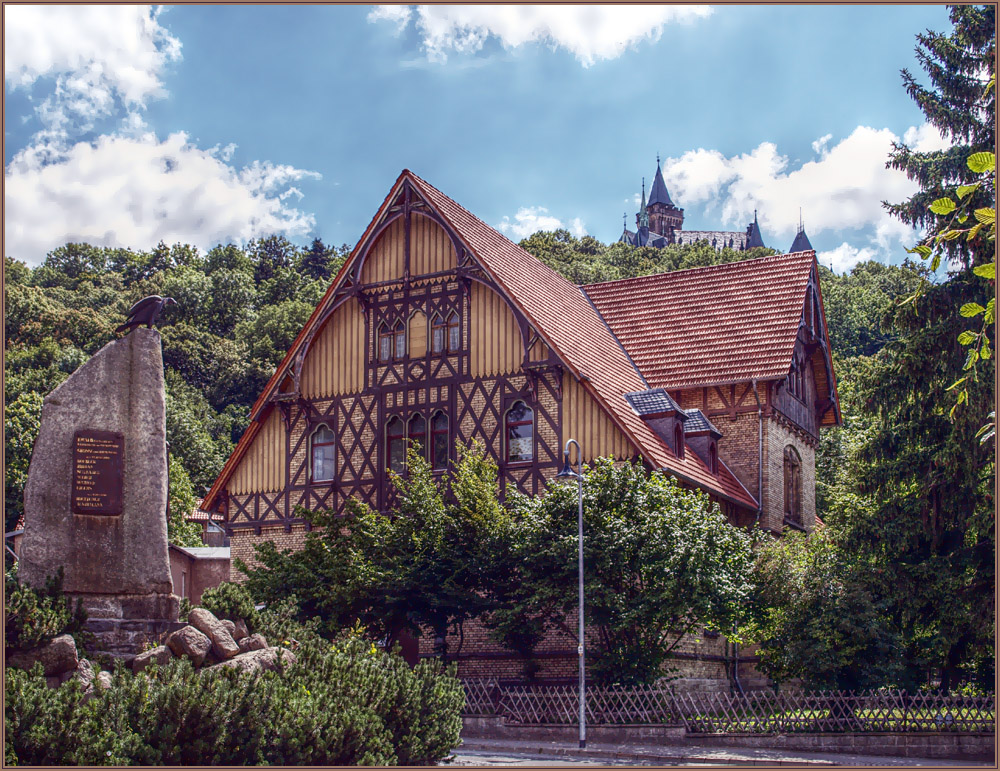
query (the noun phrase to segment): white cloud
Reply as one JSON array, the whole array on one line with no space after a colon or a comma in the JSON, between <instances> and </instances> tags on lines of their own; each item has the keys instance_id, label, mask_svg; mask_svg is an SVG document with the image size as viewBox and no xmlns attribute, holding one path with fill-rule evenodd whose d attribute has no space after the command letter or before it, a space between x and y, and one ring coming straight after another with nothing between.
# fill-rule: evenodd
<instances>
[{"instance_id":1,"label":"white cloud","mask_svg":"<svg viewBox=\"0 0 1000 771\"><path fill-rule=\"evenodd\" d=\"M566 224L556 217L550 215L545 207L520 207L514 217L513 222L508 216L504 216L502 222L495 227L513 240L517 241L539 231L552 231L563 228L568 230L577 238L581 237L587 233L582 219L575 218Z\"/></svg>"},{"instance_id":2,"label":"white cloud","mask_svg":"<svg viewBox=\"0 0 1000 771\"><path fill-rule=\"evenodd\" d=\"M877 255L876 251L866 247L858 248L844 242L834 250L817 252L817 259L819 263L830 268L836 272L841 273L848 271L861 261L876 259Z\"/></svg>"},{"instance_id":3,"label":"white cloud","mask_svg":"<svg viewBox=\"0 0 1000 771\"><path fill-rule=\"evenodd\" d=\"M404 31L412 15L412 10L409 6L403 5L381 5L373 8L369 13L367 18L369 22L385 21L395 25L396 29L394 33L398 36Z\"/></svg>"},{"instance_id":4,"label":"white cloud","mask_svg":"<svg viewBox=\"0 0 1000 771\"><path fill-rule=\"evenodd\" d=\"M227 240L244 241L258 235L280 232L305 236L315 225L313 216L290 207L284 199L301 195L289 182L320 175L291 167L256 161L239 172L224 162L224 150L202 150L192 145L184 133L174 133L161 142L150 134L142 137L102 136L94 144L82 142L71 147L58 162L40 162L30 153L16 155L5 175L5 253L37 265L49 250L68 241L82 241L97 245L148 248L161 241L193 243L204 248Z\"/></svg>"},{"instance_id":5,"label":"white cloud","mask_svg":"<svg viewBox=\"0 0 1000 771\"><path fill-rule=\"evenodd\" d=\"M236 144L200 149L181 131L160 140L142 116L148 101L166 94L163 79L167 65L180 57L181 43L160 24L160 10L142 6L12 6L5 8L5 81L10 88L29 87L38 80L53 86L34 111L42 126L27 145L15 153L5 170L5 253L36 265L51 249L68 241L84 241L98 245L149 248L159 242L188 242L205 248L225 240L243 241L261 234L306 235L314 226L313 216L292 207L304 195L293 183L320 174L266 161L254 161L239 170L230 165ZM89 141L78 141L102 117L118 121L118 129Z\"/></svg>"},{"instance_id":6,"label":"white cloud","mask_svg":"<svg viewBox=\"0 0 1000 771\"><path fill-rule=\"evenodd\" d=\"M775 144L765 141L748 153L728 157L715 150L700 148L663 162L663 173L667 186L678 205L701 203L720 210L723 221L730 226L743 226L750 221L756 208L763 231L789 240L798 226L800 206L810 236L825 231L868 229L871 233L871 246L885 252L913 243L913 230L887 215L880 202L905 200L919 188L902 173L885 166L893 142L900 139L887 128L856 127L850 135L831 146L832 135L824 135L811 144L818 158L792 168L788 157L781 154ZM906 130L903 141L922 151L946 146L935 129L926 124ZM852 258L843 246L833 251L845 265ZM855 253L865 253L867 259L867 250L854 248Z\"/></svg>"},{"instance_id":7,"label":"white cloud","mask_svg":"<svg viewBox=\"0 0 1000 771\"><path fill-rule=\"evenodd\" d=\"M919 152L930 152L947 149L951 146L951 142L940 133L936 127L929 123L925 123L918 127L911 127L904 133L903 142L912 149Z\"/></svg>"},{"instance_id":8,"label":"white cloud","mask_svg":"<svg viewBox=\"0 0 1000 771\"><path fill-rule=\"evenodd\" d=\"M54 80L54 91L36 109L36 113L51 136L65 137L72 129L88 130L96 119L111 114L116 100L131 108L145 106L149 99L164 95L162 76L168 64L180 58L181 43L159 23L160 10L146 6L124 5L13 5L4 9L5 22L4 35L5 82L12 88L27 87L44 78Z\"/></svg>"},{"instance_id":9,"label":"white cloud","mask_svg":"<svg viewBox=\"0 0 1000 771\"><path fill-rule=\"evenodd\" d=\"M416 7L416 29L422 37L424 50L431 61L445 62L450 52L468 54L481 50L490 37L496 38L507 50L531 43L538 43L570 51L585 68L598 61L616 58L644 40L657 41L665 25L674 22L689 22L711 15L712 9L707 5L425 5ZM396 25L398 34L411 20L410 8L397 6L379 6L369 14L369 21L388 21Z\"/></svg>"}]
</instances>

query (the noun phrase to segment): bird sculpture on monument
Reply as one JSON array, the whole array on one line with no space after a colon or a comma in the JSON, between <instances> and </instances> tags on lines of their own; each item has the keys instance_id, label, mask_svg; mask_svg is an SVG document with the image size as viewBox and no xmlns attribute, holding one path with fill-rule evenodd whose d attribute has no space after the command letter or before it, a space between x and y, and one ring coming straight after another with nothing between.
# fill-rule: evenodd
<instances>
[{"instance_id":1,"label":"bird sculpture on monument","mask_svg":"<svg viewBox=\"0 0 1000 771\"><path fill-rule=\"evenodd\" d=\"M128 313L127 321L115 329L116 336L123 332L129 332L145 323L151 329L166 306L177 304L175 300L169 297L165 298L155 295L145 297L132 306Z\"/></svg>"}]
</instances>

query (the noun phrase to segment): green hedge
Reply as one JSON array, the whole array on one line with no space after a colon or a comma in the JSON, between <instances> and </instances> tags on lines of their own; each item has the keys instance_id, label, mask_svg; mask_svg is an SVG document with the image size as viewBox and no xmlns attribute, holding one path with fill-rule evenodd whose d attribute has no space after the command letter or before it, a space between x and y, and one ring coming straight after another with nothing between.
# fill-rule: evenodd
<instances>
[{"instance_id":1,"label":"green hedge","mask_svg":"<svg viewBox=\"0 0 1000 771\"><path fill-rule=\"evenodd\" d=\"M7 764L195 765L431 765L447 756L459 741L464 691L452 671L442 673L437 662L423 662L412 670L397 653L386 653L365 640L352 637L334 642L313 639L296 650L297 662L282 673L268 672L243 676L233 671L195 672L187 660L175 659L162 669L154 666L136 675L120 666L114 675L113 686L85 703L79 685L72 681L57 689L49 689L39 671L30 674L13 670L7 672L5 716Z\"/></svg>"}]
</instances>

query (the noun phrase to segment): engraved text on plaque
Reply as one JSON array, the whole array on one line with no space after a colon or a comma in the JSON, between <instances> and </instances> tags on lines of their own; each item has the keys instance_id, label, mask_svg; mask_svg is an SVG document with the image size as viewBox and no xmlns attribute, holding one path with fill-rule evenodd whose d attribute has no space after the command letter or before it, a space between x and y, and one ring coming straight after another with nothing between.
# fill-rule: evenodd
<instances>
[{"instance_id":1,"label":"engraved text on plaque","mask_svg":"<svg viewBox=\"0 0 1000 771\"><path fill-rule=\"evenodd\" d=\"M122 513L124 437L121 433L97 430L79 430L74 434L71 509L74 514L118 515Z\"/></svg>"}]
</instances>

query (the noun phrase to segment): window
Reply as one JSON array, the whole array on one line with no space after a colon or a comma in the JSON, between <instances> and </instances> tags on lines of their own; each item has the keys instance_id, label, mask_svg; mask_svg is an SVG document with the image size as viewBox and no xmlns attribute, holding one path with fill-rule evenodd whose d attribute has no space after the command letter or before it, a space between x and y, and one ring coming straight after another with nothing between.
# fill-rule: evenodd
<instances>
[{"instance_id":1,"label":"window","mask_svg":"<svg viewBox=\"0 0 1000 771\"><path fill-rule=\"evenodd\" d=\"M675 451L678 458L684 458L684 439L683 428L678 422L676 425L675 423L674 433Z\"/></svg>"},{"instance_id":2,"label":"window","mask_svg":"<svg viewBox=\"0 0 1000 771\"><path fill-rule=\"evenodd\" d=\"M336 438L334 432L324 424L316 428L311 437L311 482L331 481L334 479L334 464L336 444Z\"/></svg>"},{"instance_id":3,"label":"window","mask_svg":"<svg viewBox=\"0 0 1000 771\"><path fill-rule=\"evenodd\" d=\"M449 424L448 417L443 412L439 411L432 416L431 423L431 454L432 466L435 470L447 468L449 455Z\"/></svg>"},{"instance_id":4,"label":"window","mask_svg":"<svg viewBox=\"0 0 1000 771\"><path fill-rule=\"evenodd\" d=\"M797 525L801 527L803 523L801 509L801 460L799 454L793 446L787 445L784 451L784 516L786 522Z\"/></svg>"},{"instance_id":5,"label":"window","mask_svg":"<svg viewBox=\"0 0 1000 771\"><path fill-rule=\"evenodd\" d=\"M709 469L712 474L718 474L718 465L717 448L715 442L711 442L709 449Z\"/></svg>"},{"instance_id":6,"label":"window","mask_svg":"<svg viewBox=\"0 0 1000 771\"><path fill-rule=\"evenodd\" d=\"M432 352L435 354L440 354L444 352L446 331L447 326L440 315L435 314L432 321Z\"/></svg>"},{"instance_id":7,"label":"window","mask_svg":"<svg viewBox=\"0 0 1000 771\"><path fill-rule=\"evenodd\" d=\"M406 355L406 340L405 327L402 321L397 321L394 328L395 348L395 357L398 359L403 359Z\"/></svg>"},{"instance_id":8,"label":"window","mask_svg":"<svg viewBox=\"0 0 1000 771\"><path fill-rule=\"evenodd\" d=\"M533 461L533 411L522 401L517 401L508 411L506 416L507 458L508 462Z\"/></svg>"},{"instance_id":9,"label":"window","mask_svg":"<svg viewBox=\"0 0 1000 771\"><path fill-rule=\"evenodd\" d=\"M408 426L408 435L409 445L414 447L426 454L427 445L426 438L426 422L422 415L416 414L411 417Z\"/></svg>"},{"instance_id":10,"label":"window","mask_svg":"<svg viewBox=\"0 0 1000 771\"><path fill-rule=\"evenodd\" d=\"M403 474L405 470L405 431L402 419L394 416L388 423L386 429L388 468L398 474Z\"/></svg>"},{"instance_id":11,"label":"window","mask_svg":"<svg viewBox=\"0 0 1000 771\"><path fill-rule=\"evenodd\" d=\"M381 324L378 329L378 357L379 361L388 361L392 355L392 347L393 337L392 333L385 324Z\"/></svg>"},{"instance_id":12,"label":"window","mask_svg":"<svg viewBox=\"0 0 1000 771\"><path fill-rule=\"evenodd\" d=\"M461 346L461 339L459 325L459 315L453 311L449 316L447 321L448 339L448 349L449 353L455 353L459 351Z\"/></svg>"}]
</instances>

